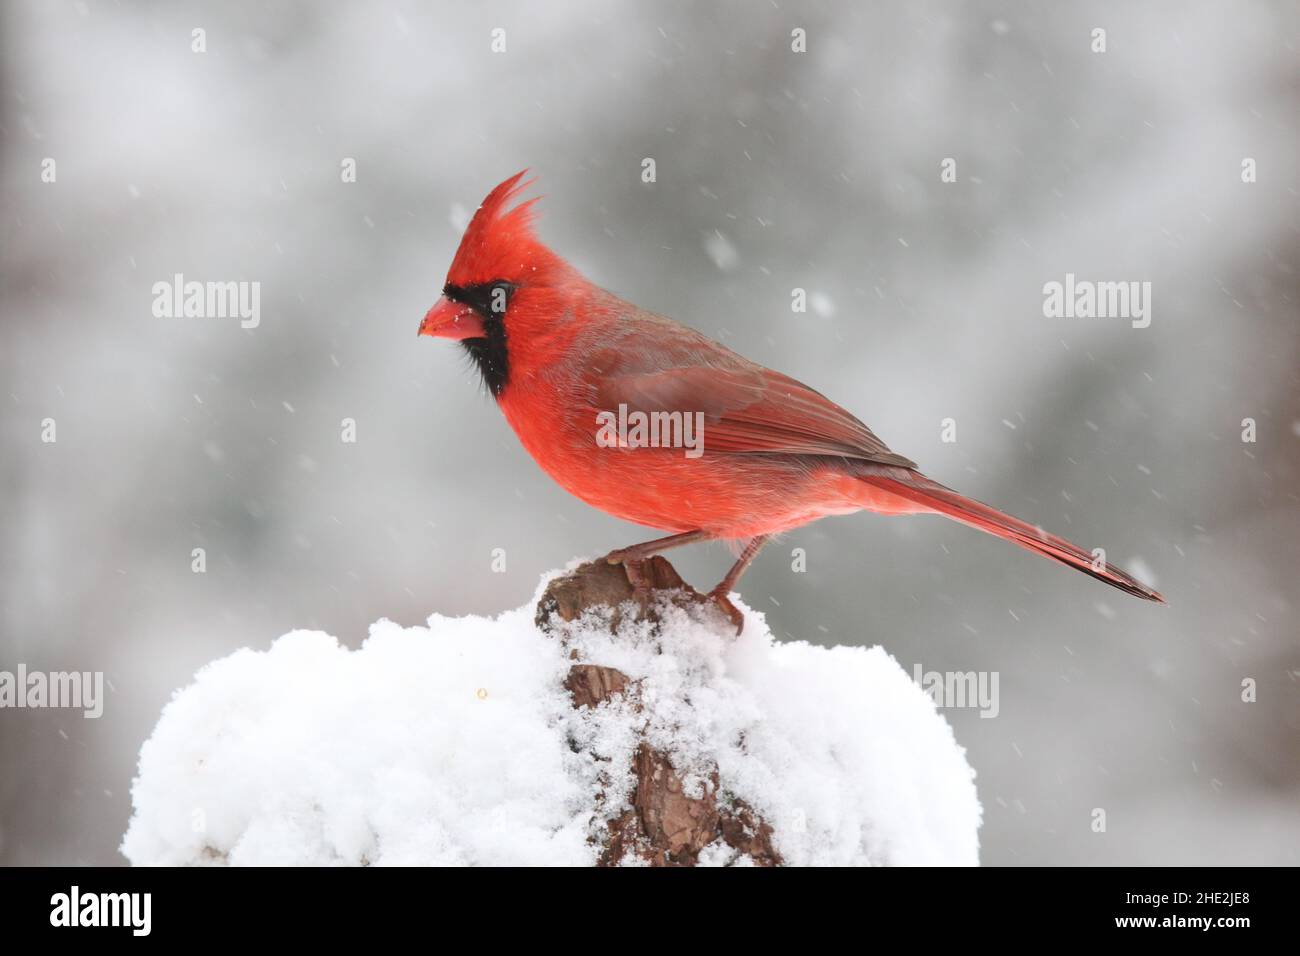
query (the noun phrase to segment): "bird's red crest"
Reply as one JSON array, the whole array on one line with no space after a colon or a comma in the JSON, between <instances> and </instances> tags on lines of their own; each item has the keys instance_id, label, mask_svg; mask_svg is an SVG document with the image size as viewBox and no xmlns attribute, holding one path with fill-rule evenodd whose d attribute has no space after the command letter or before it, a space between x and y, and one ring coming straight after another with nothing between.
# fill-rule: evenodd
<instances>
[{"instance_id":1,"label":"bird's red crest","mask_svg":"<svg viewBox=\"0 0 1300 956\"><path fill-rule=\"evenodd\" d=\"M544 284L566 264L537 240L532 228L534 198L510 205L537 180L523 181L525 169L501 183L490 192L477 210L466 230L448 273L447 284L468 287L497 280L504 280L537 285Z\"/></svg>"}]
</instances>

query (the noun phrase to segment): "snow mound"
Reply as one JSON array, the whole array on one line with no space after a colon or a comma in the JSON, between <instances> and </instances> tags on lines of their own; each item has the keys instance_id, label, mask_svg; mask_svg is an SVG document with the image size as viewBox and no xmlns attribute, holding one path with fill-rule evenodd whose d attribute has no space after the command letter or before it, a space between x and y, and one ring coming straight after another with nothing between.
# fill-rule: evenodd
<instances>
[{"instance_id":1,"label":"snow mound","mask_svg":"<svg viewBox=\"0 0 1300 956\"><path fill-rule=\"evenodd\" d=\"M132 792L134 812L121 850L134 865L228 864L243 865L592 865L599 855L606 822L627 806L633 753L641 739L667 754L690 787L715 769L726 793L749 804L773 829L773 844L786 864L977 865L980 810L970 765L932 701L884 650L775 642L760 615L737 602L747 619L740 639L677 607L664 607L661 626L626 621L612 634L607 619L590 614L568 628L563 641L537 630L531 605L492 619L430 617L427 627L404 627L381 619L355 652L322 632L294 631L261 652L244 649L201 668L192 684L174 695L143 748ZM577 710L562 683L576 659L616 668L640 684L636 702L619 698ZM701 864L750 862L719 842L700 854Z\"/></svg>"}]
</instances>

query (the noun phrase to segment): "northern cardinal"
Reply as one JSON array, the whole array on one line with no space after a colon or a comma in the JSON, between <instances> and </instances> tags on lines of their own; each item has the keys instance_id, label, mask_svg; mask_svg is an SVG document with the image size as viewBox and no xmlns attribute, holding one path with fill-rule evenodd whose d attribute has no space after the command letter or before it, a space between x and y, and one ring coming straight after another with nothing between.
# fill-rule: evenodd
<instances>
[{"instance_id":1,"label":"northern cardinal","mask_svg":"<svg viewBox=\"0 0 1300 956\"><path fill-rule=\"evenodd\" d=\"M515 202L528 186L520 172L494 188L474 214L449 269L442 296L423 318L418 333L460 341L528 453L553 479L580 499L619 518L672 534L609 553L607 561L626 565L631 581L644 558L673 547L711 538L743 542L738 559L711 595L740 626L728 595L767 538L826 516L866 510L889 515L928 513L944 515L1072 567L1139 598L1163 603L1163 597L1122 570L1067 541L953 491L920 473L913 461L893 452L855 416L799 381L748 360L694 330L640 308L594 285L537 239L532 228L532 200ZM702 421L701 450L646 446L645 441L600 442L601 427L617 414L633 421L637 414L677 413L679 421Z\"/></svg>"}]
</instances>

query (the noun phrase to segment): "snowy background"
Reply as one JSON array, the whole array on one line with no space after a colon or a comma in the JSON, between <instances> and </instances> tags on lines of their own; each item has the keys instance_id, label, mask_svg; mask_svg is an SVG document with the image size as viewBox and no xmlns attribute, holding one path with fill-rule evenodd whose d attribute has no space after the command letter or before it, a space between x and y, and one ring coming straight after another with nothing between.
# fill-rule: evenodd
<instances>
[{"instance_id":1,"label":"snowy background","mask_svg":"<svg viewBox=\"0 0 1300 956\"><path fill-rule=\"evenodd\" d=\"M1300 662L1295 585L1300 556L1300 335L1297 314L1296 4L784 4L591 3L366 5L13 2L2 6L2 163L0 669L103 670L112 689L99 721L68 711L0 711L0 863L119 863L137 757L170 694L207 662L298 628L321 628L357 648L376 618L417 626L430 614L488 614L523 605L543 571L645 535L570 498L535 469L454 348L414 335L442 281L465 217L495 182L527 165L542 177L541 236L597 282L809 383L849 408L938 480L1108 553L1162 590L1171 606L1149 606L949 521L851 516L804 528L764 553L742 583L779 638L886 647L906 669L997 671L1000 712L944 711L978 776L983 863L1300 863ZM1153 324L1141 331L1120 320L1044 319L1041 287L1065 276L1153 282ZM193 279L261 281L262 322L153 318L151 285L180 272ZM673 556L685 578L710 587L729 561L721 546ZM808 315L790 314L792 287L816 296ZM957 158L958 183L939 183L943 158ZM339 442L341 418L357 419L358 442ZM1241 183L1242 157L1258 161L1258 183ZM790 52L792 28L807 29L808 53ZM641 184L642 158L656 158L658 183ZM43 418L58 420L57 444L39 441ZM941 443L939 422L956 418L958 442ZM357 183L340 182L342 158L357 159ZM1095 26L1107 28L1108 52L1089 51ZM490 52L492 28L506 28L507 53ZM1258 421L1258 443L1239 440L1244 417ZM1241 702L1242 679L1258 680L1258 703ZM807 574L792 573L792 548L807 549ZM207 53L191 53L192 28L207 30ZM194 547L207 549L207 573L190 572ZM57 183L40 182L43 158L57 160ZM1107 810L1107 833L1092 832L1093 808Z\"/></svg>"}]
</instances>

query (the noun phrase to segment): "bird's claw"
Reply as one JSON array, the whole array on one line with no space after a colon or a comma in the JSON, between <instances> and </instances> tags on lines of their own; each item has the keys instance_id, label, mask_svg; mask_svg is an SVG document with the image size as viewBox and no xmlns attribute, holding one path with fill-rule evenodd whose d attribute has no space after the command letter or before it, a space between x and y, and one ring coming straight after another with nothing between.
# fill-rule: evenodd
<instances>
[{"instance_id":1,"label":"bird's claw","mask_svg":"<svg viewBox=\"0 0 1300 956\"><path fill-rule=\"evenodd\" d=\"M737 638L743 631L744 619L743 615L730 600L726 592L716 589L708 593L707 598L734 626Z\"/></svg>"},{"instance_id":2,"label":"bird's claw","mask_svg":"<svg viewBox=\"0 0 1300 956\"><path fill-rule=\"evenodd\" d=\"M644 571L645 558L632 558L633 549L620 549L608 553L603 560L612 565L622 565L627 579L633 589L632 599L644 610L651 603L653 589L651 580ZM705 604L713 604L735 628L735 632L738 637L743 632L744 616L729 599L728 592L721 585L703 596Z\"/></svg>"},{"instance_id":3,"label":"bird's claw","mask_svg":"<svg viewBox=\"0 0 1300 956\"><path fill-rule=\"evenodd\" d=\"M651 588L650 583L644 573L644 564L642 560L630 560L621 558L615 562L612 557L616 552L606 559L612 564L622 564L626 576L633 589L633 600L643 609L647 608L651 600Z\"/></svg>"}]
</instances>

